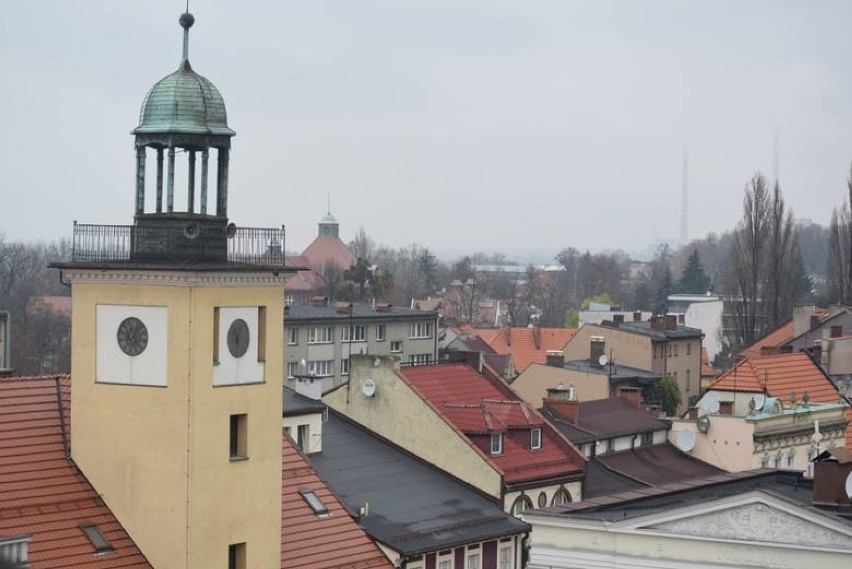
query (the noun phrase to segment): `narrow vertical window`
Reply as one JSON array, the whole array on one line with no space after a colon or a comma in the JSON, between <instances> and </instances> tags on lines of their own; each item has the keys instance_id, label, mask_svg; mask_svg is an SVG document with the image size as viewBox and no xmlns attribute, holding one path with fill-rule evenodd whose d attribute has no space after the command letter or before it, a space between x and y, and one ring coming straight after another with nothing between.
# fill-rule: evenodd
<instances>
[{"instance_id":1,"label":"narrow vertical window","mask_svg":"<svg viewBox=\"0 0 852 569\"><path fill-rule=\"evenodd\" d=\"M267 306L260 306L258 309L257 348L257 362L265 362L266 357L267 323Z\"/></svg>"},{"instance_id":2,"label":"narrow vertical window","mask_svg":"<svg viewBox=\"0 0 852 569\"><path fill-rule=\"evenodd\" d=\"M236 414L230 416L230 456L231 460L241 460L248 458L247 449L247 414Z\"/></svg>"},{"instance_id":3,"label":"narrow vertical window","mask_svg":"<svg viewBox=\"0 0 852 569\"><path fill-rule=\"evenodd\" d=\"M502 454L503 450L503 438L501 433L492 433L490 441L490 453L493 455L497 455Z\"/></svg>"},{"instance_id":4,"label":"narrow vertical window","mask_svg":"<svg viewBox=\"0 0 852 569\"><path fill-rule=\"evenodd\" d=\"M229 545L228 554L228 569L246 569L246 544L243 542Z\"/></svg>"},{"instance_id":5,"label":"narrow vertical window","mask_svg":"<svg viewBox=\"0 0 852 569\"><path fill-rule=\"evenodd\" d=\"M533 451L541 448L541 428L533 428L530 432L530 447Z\"/></svg>"},{"instance_id":6,"label":"narrow vertical window","mask_svg":"<svg viewBox=\"0 0 852 569\"><path fill-rule=\"evenodd\" d=\"M220 330L220 311L219 307L215 307L214 310L213 335L213 363L218 365L219 361L219 352Z\"/></svg>"}]
</instances>

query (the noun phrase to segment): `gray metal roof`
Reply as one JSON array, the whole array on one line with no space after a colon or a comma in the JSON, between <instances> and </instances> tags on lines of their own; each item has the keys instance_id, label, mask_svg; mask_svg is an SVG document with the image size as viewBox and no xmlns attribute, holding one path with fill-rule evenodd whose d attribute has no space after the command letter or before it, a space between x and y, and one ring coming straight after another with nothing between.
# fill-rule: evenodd
<instances>
[{"instance_id":1,"label":"gray metal roof","mask_svg":"<svg viewBox=\"0 0 852 569\"><path fill-rule=\"evenodd\" d=\"M449 548L460 544L488 540L529 531L529 525L502 511L500 504L433 467L415 458L331 410L328 421L323 425L323 452L308 456L313 467L354 512L369 502L369 514L361 517L360 523L373 538L406 555L410 555Z\"/></svg>"},{"instance_id":2,"label":"gray metal roof","mask_svg":"<svg viewBox=\"0 0 852 569\"><path fill-rule=\"evenodd\" d=\"M378 309L370 304L353 304L351 316L349 310L340 309L335 305L292 304L288 307L285 313L285 322L300 321L342 320L359 320L363 319L380 320L407 318L437 318L437 312L420 310L394 306L382 309Z\"/></svg>"},{"instance_id":3,"label":"gray metal roof","mask_svg":"<svg viewBox=\"0 0 852 569\"><path fill-rule=\"evenodd\" d=\"M653 329L651 322L646 321L638 322L627 321L618 324L609 321L605 321L600 325L605 328L616 329L647 336L655 340L662 341L676 339L694 338L703 337L703 332L699 329L679 325L673 329Z\"/></svg>"},{"instance_id":4,"label":"gray metal roof","mask_svg":"<svg viewBox=\"0 0 852 569\"><path fill-rule=\"evenodd\" d=\"M654 380L659 379L663 376L657 373L627 366L621 365L616 362L611 362L604 366L590 363L588 359L565 361L565 368L588 373L606 375L614 380L631 379L641 379Z\"/></svg>"},{"instance_id":5,"label":"gray metal roof","mask_svg":"<svg viewBox=\"0 0 852 569\"><path fill-rule=\"evenodd\" d=\"M285 386L283 390L283 407L285 416L294 416L307 414L324 412L327 407L322 401L313 400L298 393L289 387Z\"/></svg>"}]
</instances>

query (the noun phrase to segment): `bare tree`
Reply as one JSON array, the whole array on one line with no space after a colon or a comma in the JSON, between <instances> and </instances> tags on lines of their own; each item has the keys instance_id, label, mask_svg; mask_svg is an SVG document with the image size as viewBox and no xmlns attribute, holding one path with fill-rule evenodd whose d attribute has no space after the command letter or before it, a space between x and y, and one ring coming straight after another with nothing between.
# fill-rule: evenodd
<instances>
[{"instance_id":1,"label":"bare tree","mask_svg":"<svg viewBox=\"0 0 852 569\"><path fill-rule=\"evenodd\" d=\"M779 185L776 180L770 202L767 251L766 276L764 291L764 301L766 305L767 331L775 328L790 318L792 312L794 288L794 280L791 275L796 251L795 243L794 224L792 212L786 211L785 204Z\"/></svg>"},{"instance_id":2,"label":"bare tree","mask_svg":"<svg viewBox=\"0 0 852 569\"><path fill-rule=\"evenodd\" d=\"M847 182L849 197L840 208L833 209L829 233L829 259L827 271L830 298L835 302L842 305L852 304L852 212L849 207L852 202L852 168L850 168L850 176Z\"/></svg>"}]
</instances>

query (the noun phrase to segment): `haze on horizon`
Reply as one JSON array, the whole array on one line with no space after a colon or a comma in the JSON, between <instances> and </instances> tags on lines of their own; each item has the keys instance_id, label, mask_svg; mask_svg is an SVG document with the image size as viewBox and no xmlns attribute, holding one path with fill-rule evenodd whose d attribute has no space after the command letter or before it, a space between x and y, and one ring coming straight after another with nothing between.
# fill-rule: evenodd
<instances>
[{"instance_id":1,"label":"haze on horizon","mask_svg":"<svg viewBox=\"0 0 852 569\"><path fill-rule=\"evenodd\" d=\"M328 199L347 241L362 226L376 241L395 246L416 242L438 251L505 251L574 248L639 250L656 241L676 239L680 231L683 144L689 147L689 235L693 238L732 229L740 217L743 187L757 170L775 177L774 139L778 136L781 187L794 215L825 225L845 197L852 150L851 4L837 0L815 3L780 1L588 1L386 0L240 3L217 0L194 0L189 7L197 19L190 36L190 61L224 96L235 137L231 165L229 217L241 226L287 226L287 249L300 250L312 240ZM132 129L147 89L176 68L180 57L182 0L43 2L5 2L0 30L0 104L4 117L0 145L0 231L10 240L50 240L70 236L72 222L131 224L134 192Z\"/></svg>"}]
</instances>

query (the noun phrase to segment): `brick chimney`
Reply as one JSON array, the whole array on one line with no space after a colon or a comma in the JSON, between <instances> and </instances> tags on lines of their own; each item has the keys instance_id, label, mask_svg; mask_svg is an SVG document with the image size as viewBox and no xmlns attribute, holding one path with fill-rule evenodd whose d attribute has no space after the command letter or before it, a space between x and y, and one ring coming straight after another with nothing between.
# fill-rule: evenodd
<instances>
[{"instance_id":1,"label":"brick chimney","mask_svg":"<svg viewBox=\"0 0 852 569\"><path fill-rule=\"evenodd\" d=\"M560 384L557 388L547 388L547 395L543 401L543 405L549 408L561 418L571 423L576 424L579 419L579 402L574 396L574 389L572 384L566 389Z\"/></svg>"},{"instance_id":2,"label":"brick chimney","mask_svg":"<svg viewBox=\"0 0 852 569\"><path fill-rule=\"evenodd\" d=\"M666 315L662 318L664 318L664 330L677 330L677 315Z\"/></svg>"},{"instance_id":3,"label":"brick chimney","mask_svg":"<svg viewBox=\"0 0 852 569\"><path fill-rule=\"evenodd\" d=\"M551 367L564 368L565 361L564 352L557 350L548 350L546 356L546 365Z\"/></svg>"},{"instance_id":4,"label":"brick chimney","mask_svg":"<svg viewBox=\"0 0 852 569\"><path fill-rule=\"evenodd\" d=\"M810 330L811 328L811 317L815 315L816 309L815 305L810 304L808 305L798 305L793 307L793 337L796 337Z\"/></svg>"},{"instance_id":5,"label":"brick chimney","mask_svg":"<svg viewBox=\"0 0 852 569\"><path fill-rule=\"evenodd\" d=\"M591 366L601 367L599 362L601 356L605 354L605 338L602 336L590 336L590 351L589 362Z\"/></svg>"},{"instance_id":6,"label":"brick chimney","mask_svg":"<svg viewBox=\"0 0 852 569\"><path fill-rule=\"evenodd\" d=\"M642 409L642 405L641 388L635 387L619 386L617 390L617 395L628 402L637 409Z\"/></svg>"},{"instance_id":7,"label":"brick chimney","mask_svg":"<svg viewBox=\"0 0 852 569\"><path fill-rule=\"evenodd\" d=\"M651 317L650 322L650 328L653 330L665 330L665 325L663 317L655 315Z\"/></svg>"}]
</instances>

